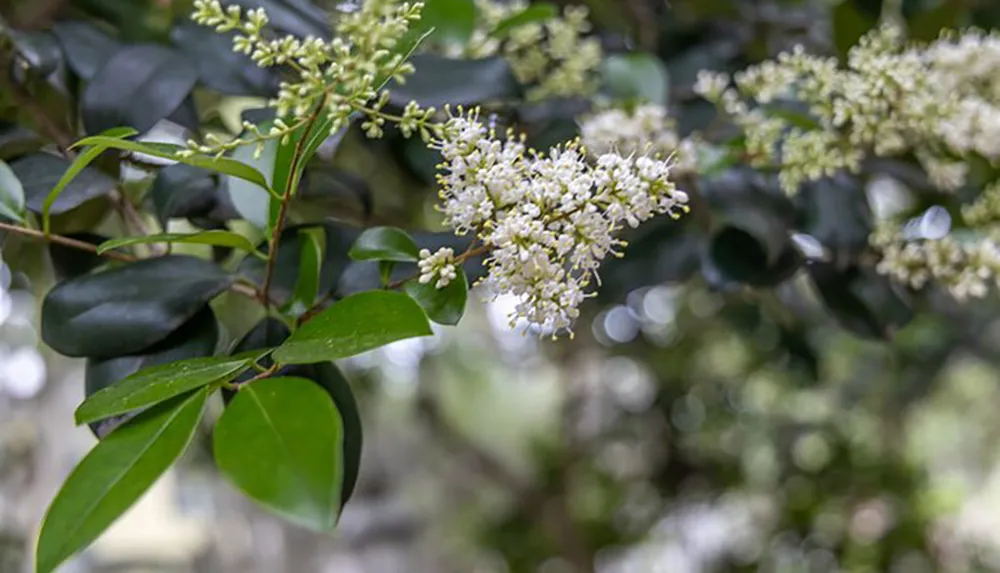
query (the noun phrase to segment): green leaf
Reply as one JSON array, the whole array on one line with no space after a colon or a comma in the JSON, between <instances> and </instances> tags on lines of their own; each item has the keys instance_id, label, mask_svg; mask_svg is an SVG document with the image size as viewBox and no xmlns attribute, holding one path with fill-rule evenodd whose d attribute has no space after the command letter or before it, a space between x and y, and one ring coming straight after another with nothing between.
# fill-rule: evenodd
<instances>
[{"instance_id":1,"label":"green leaf","mask_svg":"<svg viewBox=\"0 0 1000 573\"><path fill-rule=\"evenodd\" d=\"M667 105L669 101L669 76L666 68L660 60L652 55L640 53L631 53L608 56L601 67L605 85L613 95L621 99L638 99L660 105Z\"/></svg>"},{"instance_id":2,"label":"green leaf","mask_svg":"<svg viewBox=\"0 0 1000 573\"><path fill-rule=\"evenodd\" d=\"M110 137L107 134L87 137L75 143L72 147L78 147L91 145L95 146L102 145L106 148L112 148L139 153L172 160L189 165L206 169L252 183L266 189L270 189L267 180L261 172L247 164L236 159L225 157L213 157L201 155L179 155L178 152L187 151L184 147L170 144L150 142L140 142Z\"/></svg>"},{"instance_id":3,"label":"green leaf","mask_svg":"<svg viewBox=\"0 0 1000 573\"><path fill-rule=\"evenodd\" d=\"M80 99L83 122L87 133L95 133L123 125L134 127L140 134L149 131L156 123L172 114L192 91L198 79L198 72L181 53L158 44L134 44L120 47L106 62L88 83Z\"/></svg>"},{"instance_id":4,"label":"green leaf","mask_svg":"<svg viewBox=\"0 0 1000 573\"><path fill-rule=\"evenodd\" d=\"M13 41L13 47L25 64L33 70L38 76L45 77L56 71L63 61L63 55L58 43L51 33L39 31L20 31L7 28L2 33Z\"/></svg>"},{"instance_id":5,"label":"green leaf","mask_svg":"<svg viewBox=\"0 0 1000 573\"><path fill-rule=\"evenodd\" d=\"M465 44L475 30L476 6L472 0L426 0L416 30L421 31L433 30L433 38L447 44Z\"/></svg>"},{"instance_id":6,"label":"green leaf","mask_svg":"<svg viewBox=\"0 0 1000 573\"><path fill-rule=\"evenodd\" d=\"M107 35L99 28L90 22L80 20L78 21L62 21L52 24L52 32L62 46L69 67L84 81L90 81L119 48L119 43Z\"/></svg>"},{"instance_id":7,"label":"green leaf","mask_svg":"<svg viewBox=\"0 0 1000 573\"><path fill-rule=\"evenodd\" d=\"M51 573L62 562L91 543L145 492L178 458L190 442L201 416L209 390L203 389L159 405L149 410L111 434L97 445L73 470L48 509L43 522L36 551L36 573Z\"/></svg>"},{"instance_id":8,"label":"green leaf","mask_svg":"<svg viewBox=\"0 0 1000 573\"><path fill-rule=\"evenodd\" d=\"M909 294L886 277L867 267L855 266L840 269L831 263L813 261L807 268L810 276L827 308L841 326L864 338L889 340L894 333L908 324L914 317L913 302Z\"/></svg>"},{"instance_id":9,"label":"green leaf","mask_svg":"<svg viewBox=\"0 0 1000 573\"><path fill-rule=\"evenodd\" d=\"M402 293L382 291L367 291L344 298L316 316L297 330L274 354L274 360L284 364L306 364L333 360L353 356L399 340L432 334L426 315L412 298Z\"/></svg>"},{"instance_id":10,"label":"green leaf","mask_svg":"<svg viewBox=\"0 0 1000 573\"><path fill-rule=\"evenodd\" d=\"M46 294L41 313L42 338L50 347L67 356L82 357L99 357L118 356L140 352L165 338L198 312L212 299L232 284L234 277L212 262L188 256L170 255L143 260L94 274L82 276L59 284Z\"/></svg>"},{"instance_id":11,"label":"green leaf","mask_svg":"<svg viewBox=\"0 0 1000 573\"><path fill-rule=\"evenodd\" d=\"M143 369L100 391L87 398L75 412L76 424L80 425L150 406L203 386L228 382L250 367L254 361L267 352L254 351L233 357L205 357L188 359Z\"/></svg>"},{"instance_id":12,"label":"green leaf","mask_svg":"<svg viewBox=\"0 0 1000 573\"><path fill-rule=\"evenodd\" d=\"M139 244L165 243L201 244L234 248L245 251L262 258L267 258L263 254L257 251L255 245L247 238L232 231L218 230L208 230L190 234L167 233L144 236L124 237L109 240L99 245L97 249L99 254L121 247Z\"/></svg>"},{"instance_id":13,"label":"green leaf","mask_svg":"<svg viewBox=\"0 0 1000 573\"><path fill-rule=\"evenodd\" d=\"M496 38L504 38L512 31L517 28L532 23L540 23L558 17L559 13L556 5L546 2L531 4L522 11L503 20L493 30L490 35Z\"/></svg>"},{"instance_id":14,"label":"green leaf","mask_svg":"<svg viewBox=\"0 0 1000 573\"><path fill-rule=\"evenodd\" d=\"M323 388L332 398L343 420L344 442L344 479L341 500L341 505L346 504L353 492L360 468L363 434L358 405L347 379L331 361L315 364L286 366L279 369L275 376L287 376L303 378L313 381ZM256 349L269 349L279 345L291 335L288 327L281 321L272 317L267 317L254 326L236 345L234 352L244 352ZM224 402L228 404L237 392L223 388L222 393ZM245 382L254 375L251 370L236 378L236 382ZM273 363L270 356L265 356L258 363L265 367L270 367Z\"/></svg>"},{"instance_id":15,"label":"green leaf","mask_svg":"<svg viewBox=\"0 0 1000 573\"><path fill-rule=\"evenodd\" d=\"M59 180L47 195L41 209L43 218L43 230L48 234L50 227L50 217L53 207L60 195L78 175L108 147L106 142L122 140L137 133L134 129L125 127L110 129L99 136L94 136L101 139L92 144L79 155L65 171ZM78 146L87 145L82 140L73 145Z\"/></svg>"},{"instance_id":16,"label":"green leaf","mask_svg":"<svg viewBox=\"0 0 1000 573\"><path fill-rule=\"evenodd\" d=\"M353 230L349 230L328 222L320 225L312 224L288 227L282 234L273 273L271 288L272 297L279 301L285 301L292 295L299 281L301 256L304 242L308 240L303 233L314 228L321 227L325 236L324 260L320 270L320 283L318 295L326 295L337 287L349 262L346 254L356 235ZM245 257L238 266L239 274L255 284L261 285L266 265L259 258ZM257 247L261 250L266 250L266 242Z\"/></svg>"},{"instance_id":17,"label":"green leaf","mask_svg":"<svg viewBox=\"0 0 1000 573\"><path fill-rule=\"evenodd\" d=\"M220 326L210 306L205 306L201 311L161 342L148 349L136 354L106 358L87 358L85 369L85 397L89 399L93 395L117 383L141 370L160 365L189 359L211 356L215 351L219 340ZM134 411L128 414L103 419L88 424L92 432L100 439L140 412Z\"/></svg>"},{"instance_id":18,"label":"green leaf","mask_svg":"<svg viewBox=\"0 0 1000 573\"><path fill-rule=\"evenodd\" d=\"M501 56L474 60L449 58L431 53L415 54L411 59L416 71L408 77L405 84L392 84L390 91L390 101L395 105L404 106L412 100L425 107L441 107L446 104L457 105L468 105L517 98L520 94L520 87L513 74L508 63Z\"/></svg>"},{"instance_id":19,"label":"green leaf","mask_svg":"<svg viewBox=\"0 0 1000 573\"><path fill-rule=\"evenodd\" d=\"M301 253L297 280L291 297L286 305L286 312L296 317L303 315L315 301L318 295L321 284L321 271L323 263L326 240L323 226L304 229L300 232Z\"/></svg>"},{"instance_id":20,"label":"green leaf","mask_svg":"<svg viewBox=\"0 0 1000 573\"><path fill-rule=\"evenodd\" d=\"M214 436L215 459L221 472L251 498L295 523L318 531L330 531L335 527L338 519L343 478L343 435L342 420L330 396L314 382L302 378L279 377L266 379L244 386L226 408L215 429Z\"/></svg>"},{"instance_id":21,"label":"green leaf","mask_svg":"<svg viewBox=\"0 0 1000 573\"><path fill-rule=\"evenodd\" d=\"M218 197L218 182L214 174L204 169L179 163L160 169L148 193L153 210L162 227L166 228L167 222L173 218L182 218L195 217L206 214L216 205Z\"/></svg>"},{"instance_id":22,"label":"green leaf","mask_svg":"<svg viewBox=\"0 0 1000 573\"><path fill-rule=\"evenodd\" d=\"M0 219L5 218L15 221L23 222L23 215L25 204L24 190L20 181L14 172L7 163L0 161Z\"/></svg>"},{"instance_id":23,"label":"green leaf","mask_svg":"<svg viewBox=\"0 0 1000 573\"><path fill-rule=\"evenodd\" d=\"M352 247L349 253L350 258L357 261L372 260L403 262L414 262L419 260L419 249L411 236L398 228L390 227L375 227L366 230L360 235Z\"/></svg>"},{"instance_id":24,"label":"green leaf","mask_svg":"<svg viewBox=\"0 0 1000 573\"><path fill-rule=\"evenodd\" d=\"M279 80L276 71L271 68L261 68L243 54L236 52L232 49L232 41L237 32L218 32L214 29L186 21L179 21L170 30L171 43L198 69L201 84L220 93L239 96L253 96L268 97L277 91Z\"/></svg>"},{"instance_id":25,"label":"green leaf","mask_svg":"<svg viewBox=\"0 0 1000 573\"><path fill-rule=\"evenodd\" d=\"M437 289L433 282L424 284L415 279L406 282L404 288L407 294L420 304L430 319L437 323L447 325L456 325L463 316L467 301L468 293L468 284L464 270L459 268L456 278L442 289Z\"/></svg>"},{"instance_id":26,"label":"green leaf","mask_svg":"<svg viewBox=\"0 0 1000 573\"><path fill-rule=\"evenodd\" d=\"M69 211L92 199L108 194L116 187L117 181L97 169L86 165L100 154L99 150L78 156L77 163L71 163L65 159L48 153L40 152L22 157L12 162L10 166L21 182L25 195L26 208L37 213L61 214ZM71 180L67 180L66 176L72 171ZM52 195L53 190L57 190L57 196Z\"/></svg>"},{"instance_id":27,"label":"green leaf","mask_svg":"<svg viewBox=\"0 0 1000 573\"><path fill-rule=\"evenodd\" d=\"M267 184L262 185L248 180L229 176L227 187L230 199L234 207L241 217L262 229L270 228L270 212L272 195L268 191L271 187ZM248 145L237 148L232 155L232 159L253 168L257 172L261 174L265 181L272 181L274 175L276 158L280 147L280 142L276 140L270 140L264 143L260 155L256 157L256 145ZM263 124L260 129L267 131L269 124Z\"/></svg>"},{"instance_id":28,"label":"green leaf","mask_svg":"<svg viewBox=\"0 0 1000 573\"><path fill-rule=\"evenodd\" d=\"M832 16L833 40L842 61L846 60L847 54L862 36L877 25L877 16L861 12L852 0L845 0L834 5Z\"/></svg>"}]
</instances>

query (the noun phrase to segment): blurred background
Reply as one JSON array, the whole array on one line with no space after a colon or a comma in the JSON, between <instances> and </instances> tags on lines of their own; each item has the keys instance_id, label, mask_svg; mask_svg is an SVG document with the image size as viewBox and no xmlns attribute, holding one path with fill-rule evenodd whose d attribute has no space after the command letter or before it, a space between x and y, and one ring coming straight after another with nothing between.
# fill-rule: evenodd
<instances>
[{"instance_id":1,"label":"blurred background","mask_svg":"<svg viewBox=\"0 0 1000 573\"><path fill-rule=\"evenodd\" d=\"M838 265L816 270L797 260L742 282L726 278L714 241L693 216L682 222L653 222L631 235L628 256L604 268L599 296L588 302L573 339L550 340L508 325L509 300L484 301L474 292L461 325L440 328L433 338L405 341L341 363L360 402L366 440L357 490L332 538L319 536L284 523L245 500L213 470L209 429L223 406L214 402L204 430L179 464L89 550L63 567L65 573L464 573L955 572L1000 571L1000 383L1000 306L994 298L961 305L933 288L919 294L895 292L854 265L875 219L898 213L919 214L935 201L894 168L857 176L839 200L823 204L811 193L790 201L771 182L736 166L697 182L713 209L763 210L774 228L805 231L839 254ZM183 0L0 0L4 84L0 84L0 158L12 162L32 203L23 156L46 145L62 146L82 134L77 102L85 86L136 73L142 66L97 71L121 46L156 43L200 69L200 84L145 132L147 140L182 141L193 132L230 131L273 90L275 78L240 61L221 40L185 22L191 3ZM886 17L905 23L912 37L933 38L943 26L1000 25L1000 4L985 0L587 0L595 30L606 55L640 52L654 63L632 82L668 106L682 134L714 126L714 110L691 90L698 69L737 70L801 42L816 52L840 55L867 30ZM51 282L94 267L89 257L0 234L0 573L26 573L38 522L61 481L95 440L87 428L73 427L72 412L84 396L84 362L56 356L39 342L38 307ZM334 217L346 227L390 224L435 234L430 158L394 134L373 143L352 130L313 167L295 212L298 222ZM123 165L119 194L86 193L55 220L58 232L84 238L129 230L121 208L151 200L158 223L183 231L236 219L222 192L206 205L181 209L155 202L156 164ZM536 142L573 135L578 114L590 104L569 98L497 111L497 120L522 126ZM329 35L329 18L356 5L318 0L238 1L265 7L280 30ZM225 295L213 304L227 348L256 321L245 302ZM738 241L725 251L735 259L754 256ZM338 275L341 287L363 272L347 268ZM598 98L615 90L607 68Z\"/></svg>"}]
</instances>

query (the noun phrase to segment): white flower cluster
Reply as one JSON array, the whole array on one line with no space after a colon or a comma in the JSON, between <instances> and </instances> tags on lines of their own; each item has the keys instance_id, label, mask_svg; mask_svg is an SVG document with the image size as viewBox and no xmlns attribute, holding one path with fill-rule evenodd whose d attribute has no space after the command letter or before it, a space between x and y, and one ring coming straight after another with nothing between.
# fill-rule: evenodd
<instances>
[{"instance_id":1,"label":"white flower cluster","mask_svg":"<svg viewBox=\"0 0 1000 573\"><path fill-rule=\"evenodd\" d=\"M664 107L653 104L643 104L629 110L614 108L602 111L583 117L580 122L581 138L584 146L594 155L610 153L670 156L674 161L672 172L677 175L694 174L697 170L698 155L704 144L696 137L680 138L676 130L676 124Z\"/></svg>"},{"instance_id":2,"label":"white flower cluster","mask_svg":"<svg viewBox=\"0 0 1000 573\"><path fill-rule=\"evenodd\" d=\"M881 229L871 236L872 245L881 252L881 260L876 267L877 271L913 288L920 289L932 281L943 286L958 300L983 297L994 287L1000 285L1000 243L993 237L963 242L950 237L934 240L905 241L897 229Z\"/></svg>"},{"instance_id":3,"label":"white flower cluster","mask_svg":"<svg viewBox=\"0 0 1000 573\"><path fill-rule=\"evenodd\" d=\"M433 253L426 249L422 249L419 253L420 259L418 263L419 273L418 281L423 284L428 284L436 278L435 288L442 289L457 277L457 269L453 249L445 247Z\"/></svg>"},{"instance_id":4,"label":"white flower cluster","mask_svg":"<svg viewBox=\"0 0 1000 573\"><path fill-rule=\"evenodd\" d=\"M834 174L841 169L857 171L866 153L889 157L913 152L935 184L948 191L965 184L969 159L974 153L992 161L1000 160L1000 36L974 30L947 34L927 46L906 45L899 30L888 25L869 34L850 50L846 68L839 67L836 59L809 55L801 47L734 75L735 89L726 75L703 72L695 89L726 112L746 133L748 158L757 166L779 165L784 190L794 194L803 182ZM797 117L779 104L795 101L805 105L807 113Z\"/></svg>"},{"instance_id":5,"label":"white flower cluster","mask_svg":"<svg viewBox=\"0 0 1000 573\"><path fill-rule=\"evenodd\" d=\"M256 131L249 125L250 138L224 143L211 140L207 146L189 142L191 150L201 153L220 153L251 143L261 144L263 140L284 138L303 125L316 106L322 106L332 134L343 127L352 112L361 112L369 117L363 127L370 136L379 136L384 119L379 112L388 100L388 93L381 88L391 79L401 80L414 69L397 47L412 22L419 19L423 3L400 2L396 0L366 0L357 11L345 15L337 22L336 37L329 41L313 37L301 39L291 36L270 39L265 36L268 17L260 7L243 13L238 5L222 6L218 0L195 0L192 17L198 24L214 27L218 32L237 31L233 43L235 51L246 54L261 67L282 65L290 67L297 74L295 80L282 82L277 98L270 104L285 121L266 132Z\"/></svg>"},{"instance_id":6,"label":"white flower cluster","mask_svg":"<svg viewBox=\"0 0 1000 573\"><path fill-rule=\"evenodd\" d=\"M569 330L579 314L578 305L588 296L585 292L603 259L610 254L618 256L625 243L613 235L626 225L633 227L657 214L665 213L675 217L687 210L687 196L670 181L671 162L649 157L609 153L598 156L594 165L588 163L585 149L576 143L553 148L545 155L526 149L522 139L509 134L503 141L479 121L478 112L460 113L446 121L432 145L443 154L440 197L447 224L459 234L474 233L489 253L485 263L489 273L482 281L493 295L512 294L521 300L511 317L512 326L519 318L550 332ZM426 256L421 272L441 266ZM449 260L446 252L440 260Z\"/></svg>"},{"instance_id":7,"label":"white flower cluster","mask_svg":"<svg viewBox=\"0 0 1000 573\"><path fill-rule=\"evenodd\" d=\"M554 97L585 96L595 93L598 87L597 70L604 58L599 40L587 36L591 29L588 8L581 6L570 6L565 8L561 17L556 17L540 22L534 21L509 29L506 38L499 38L495 32L500 24L528 8L530 4L527 0L500 1L496 0L475 0L477 11L477 25L467 45L458 47L451 55L481 58L501 54L510 65L513 72L520 82L529 86L525 99L536 101Z\"/></svg>"}]
</instances>

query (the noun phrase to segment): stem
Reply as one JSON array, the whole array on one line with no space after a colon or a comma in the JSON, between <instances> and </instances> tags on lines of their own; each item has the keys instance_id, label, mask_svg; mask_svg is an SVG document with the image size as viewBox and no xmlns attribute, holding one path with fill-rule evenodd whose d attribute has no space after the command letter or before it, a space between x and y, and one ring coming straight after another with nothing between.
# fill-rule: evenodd
<instances>
[{"instance_id":1,"label":"stem","mask_svg":"<svg viewBox=\"0 0 1000 573\"><path fill-rule=\"evenodd\" d=\"M282 195L277 217L269 244L268 254L261 292L262 300L266 310L270 305L270 290L275 266L277 260L279 243L287 215L287 209L295 187L299 179L297 174L302 157L305 144L310 135L326 104L325 96L315 108L306 123L302 135L297 142L294 150L284 191Z\"/></svg>"},{"instance_id":2,"label":"stem","mask_svg":"<svg viewBox=\"0 0 1000 573\"><path fill-rule=\"evenodd\" d=\"M85 251L105 257L109 259L125 262L136 262L138 258L128 254L117 251L111 250L100 253L97 252L97 246L93 244L68 237L51 234L46 234L38 230L11 224L0 222L0 231L5 231L18 234L47 242Z\"/></svg>"},{"instance_id":3,"label":"stem","mask_svg":"<svg viewBox=\"0 0 1000 573\"><path fill-rule=\"evenodd\" d=\"M113 250L109 250L99 254L96 245L68 237L52 234L46 234L39 230L21 226L0 222L0 231L5 231L42 241L92 253L115 261L130 263L140 260L139 258L128 254ZM264 297L253 287L243 283L237 282L228 287L230 291L253 299L263 301Z\"/></svg>"},{"instance_id":4,"label":"stem","mask_svg":"<svg viewBox=\"0 0 1000 573\"><path fill-rule=\"evenodd\" d=\"M476 256L487 253L492 248L489 246L483 245L479 247L469 249L454 258L454 264L458 265L462 264L469 259ZM389 284L386 288L389 290L394 290L399 288L406 282L415 278L418 274L413 275Z\"/></svg>"}]
</instances>

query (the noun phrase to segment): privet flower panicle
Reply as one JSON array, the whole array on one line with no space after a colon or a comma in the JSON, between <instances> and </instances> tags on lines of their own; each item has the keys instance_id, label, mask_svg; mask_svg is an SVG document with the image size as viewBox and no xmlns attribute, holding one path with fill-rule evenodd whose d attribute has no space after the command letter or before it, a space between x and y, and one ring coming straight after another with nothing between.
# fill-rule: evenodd
<instances>
[{"instance_id":1,"label":"privet flower panicle","mask_svg":"<svg viewBox=\"0 0 1000 573\"><path fill-rule=\"evenodd\" d=\"M525 99L536 101L554 97L585 96L595 93L599 82L597 72L603 58L600 41L587 35L591 30L588 8L581 6L570 6L565 8L562 15L540 22L531 22L509 30L505 39L497 38L494 32L504 20L521 12L529 6L529 2L522 0L503 2L495 0L476 0L477 12L477 25L467 45L453 47L450 55L483 58L499 54L503 56L520 82L530 86Z\"/></svg>"},{"instance_id":2,"label":"privet flower panicle","mask_svg":"<svg viewBox=\"0 0 1000 573\"><path fill-rule=\"evenodd\" d=\"M368 117L362 126L370 137L380 137L385 119L380 111L388 101L388 93L382 87L391 79L402 81L414 69L395 48L412 23L420 18L422 3L402 2L395 0L366 0L357 11L343 15L337 23L335 39L327 41L316 37L298 38L291 36L272 38L266 36L267 15L260 7L243 13L238 5L222 6L218 0L195 0L192 20L222 32L237 31L233 41L234 50L247 55L261 67L288 66L297 74L296 80L281 82L277 98L269 103L285 122L266 131L248 129L248 135L228 143L211 142L207 145L189 142L190 151L202 153L222 153L247 144L259 144L268 139L286 139L295 130L303 126L315 108L321 105L331 134L342 128L352 113L359 112ZM409 117L419 116L412 109Z\"/></svg>"},{"instance_id":3,"label":"privet flower panicle","mask_svg":"<svg viewBox=\"0 0 1000 573\"><path fill-rule=\"evenodd\" d=\"M428 284L436 279L435 288L442 289L458 276L453 249L444 247L432 254L428 249L422 249L419 253L420 258L418 265L420 274L418 280L421 284Z\"/></svg>"},{"instance_id":4,"label":"privet flower panicle","mask_svg":"<svg viewBox=\"0 0 1000 573\"><path fill-rule=\"evenodd\" d=\"M460 112L449 117L432 144L445 158L439 172L441 206L447 224L460 234L475 233L478 242L488 248L487 275L481 282L492 295L511 294L520 300L511 317L512 326L519 318L552 333L570 329L600 264L608 255L620 256L625 243L614 235L626 225L633 227L655 215L664 213L676 217L687 210L687 196L670 181L672 162L651 157L607 153L599 155L593 164L588 162L586 150L577 142L551 148L545 155L526 148L521 138L509 131L503 140L479 121L478 111ZM428 254L420 268L428 283L441 263Z\"/></svg>"},{"instance_id":5,"label":"privet flower panicle","mask_svg":"<svg viewBox=\"0 0 1000 573\"><path fill-rule=\"evenodd\" d=\"M796 193L801 183L830 175L839 170L858 171L864 155L891 156L914 153L934 184L944 190L954 190L965 184L967 160L975 153L994 162L1000 158L1000 36L975 30L946 34L929 45L907 45L899 29L886 25L864 37L849 53L846 67L840 67L836 59L809 55L800 47L730 77L703 71L694 88L730 116L745 132L749 157L754 166L778 165L783 186L788 193ZM805 106L806 121L794 121L770 107L794 100Z\"/></svg>"},{"instance_id":6,"label":"privet flower panicle","mask_svg":"<svg viewBox=\"0 0 1000 573\"><path fill-rule=\"evenodd\" d=\"M913 288L920 289L932 281L942 285L959 301L983 297L1000 283L1000 243L995 235L975 240L961 241L951 237L939 239L904 240L896 227L877 230L871 237L871 243L881 254L881 260L876 267L877 271Z\"/></svg>"},{"instance_id":7,"label":"privet flower panicle","mask_svg":"<svg viewBox=\"0 0 1000 573\"><path fill-rule=\"evenodd\" d=\"M583 117L580 123L582 144L595 156L613 152L625 154L656 155L674 158L672 173L678 176L696 173L698 155L704 144L696 137L681 138L676 131L676 123L664 107L652 104L638 105L630 111L616 108L605 110Z\"/></svg>"}]
</instances>

